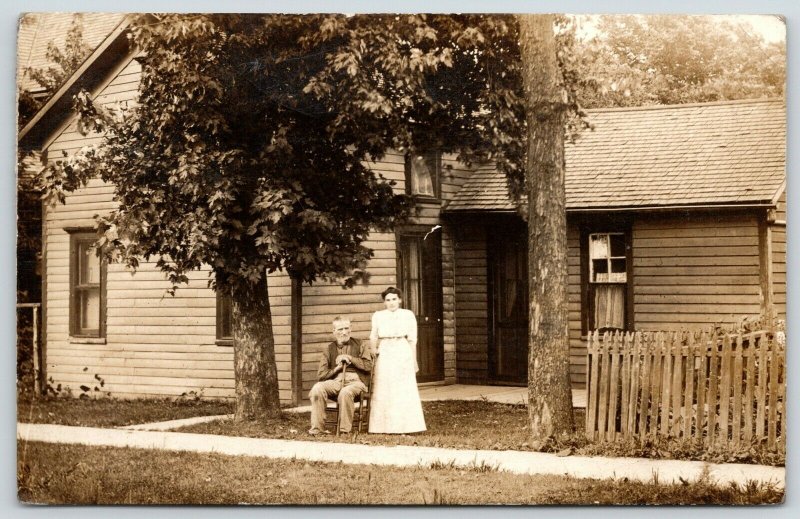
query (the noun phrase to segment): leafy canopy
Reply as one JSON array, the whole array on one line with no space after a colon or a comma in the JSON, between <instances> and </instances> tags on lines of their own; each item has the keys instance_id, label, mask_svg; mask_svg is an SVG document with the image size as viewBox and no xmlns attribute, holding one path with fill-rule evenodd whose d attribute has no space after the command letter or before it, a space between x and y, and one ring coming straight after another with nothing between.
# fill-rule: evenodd
<instances>
[{"instance_id":1,"label":"leafy canopy","mask_svg":"<svg viewBox=\"0 0 800 519\"><path fill-rule=\"evenodd\" d=\"M76 13L73 17L63 42L63 48L59 47L54 40L48 41L45 56L50 64L42 67L27 67L26 72L44 91L35 93L20 88L18 92L18 127L22 128L33 116L44 103L79 67L92 50L83 36L83 19L81 13ZM22 17L20 23L24 25L37 23L37 14L29 13Z\"/></svg>"},{"instance_id":2,"label":"leafy canopy","mask_svg":"<svg viewBox=\"0 0 800 519\"><path fill-rule=\"evenodd\" d=\"M585 108L704 102L782 96L784 92L786 59L785 41L767 42L748 23L715 16L685 15L601 15L596 18L596 35L575 42L574 51L575 69L580 81L578 100Z\"/></svg>"},{"instance_id":3,"label":"leafy canopy","mask_svg":"<svg viewBox=\"0 0 800 519\"><path fill-rule=\"evenodd\" d=\"M266 271L284 270L304 281L345 276L347 285L364 276L364 267L372 252L362 244L371 229L385 230L409 214L408 200L367 166L391 149L422 151L431 147L458 154L461 160L492 159L518 179L522 177L524 120L515 25L512 17L494 16L356 15L150 15L137 18L131 31L134 44L141 49L141 86L135 106L101 106L84 93L76 99L81 131L103 133L102 143L49 167L42 176L49 195L58 200L94 177L114 184L118 208L106 217L97 217L102 247L135 268L140 257L154 259L174 285L187 280L186 272L210 264L216 276L209 282L224 290L254 286Z\"/></svg>"}]
</instances>

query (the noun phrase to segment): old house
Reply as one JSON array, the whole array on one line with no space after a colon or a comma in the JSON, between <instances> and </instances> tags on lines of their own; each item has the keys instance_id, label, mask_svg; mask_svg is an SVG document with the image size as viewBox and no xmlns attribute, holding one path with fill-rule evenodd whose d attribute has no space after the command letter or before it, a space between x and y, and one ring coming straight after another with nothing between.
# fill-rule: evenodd
<instances>
[{"instance_id":1,"label":"old house","mask_svg":"<svg viewBox=\"0 0 800 519\"><path fill-rule=\"evenodd\" d=\"M705 328L718 323L734 323L746 316L768 313L785 319L786 289L785 248L785 105L783 99L775 99L589 111L596 128L583 134L565 149L569 262L571 373L573 384L582 385L585 380L585 335L593 329L664 330ZM445 208L444 217L455 230L457 379L478 383L523 382L526 376L526 230L506 195L504 178L493 171L473 175Z\"/></svg>"},{"instance_id":2,"label":"old house","mask_svg":"<svg viewBox=\"0 0 800 519\"><path fill-rule=\"evenodd\" d=\"M571 373L576 387L584 383L585 333L594 328L659 329L706 326L764 312L785 313L785 102L779 99L660 107L592 111L596 131L584 133L567 151L567 202L570 269ZM403 288L406 304L419 318L419 383L523 384L526 376L527 279L525 226L507 195L504 178L490 168L471 169L436 153L414 157L393 153L371 167L416 199L417 215L393 233L373 233L366 245L374 249L370 283L346 290L334 284L297 285L280 272L269 277L281 401L298 403L305 399L315 377L317 353L330 339L332 317L344 314L352 319L354 336L367 338L371 313L383 307L378 293L389 284ZM172 395L193 392L208 397L233 397L234 379L229 305L207 288L207 271L200 271L173 297L165 294L169 285L153 263L143 263L134 276L121 265L101 263L92 253L94 215L114 208L113 187L95 180L68 197L64 205L44 208L42 237L44 253L43 292L44 353L47 377L78 392L125 397ZM102 102L135 102L140 72L135 50L128 47L124 20L20 133L19 145L40 150L47 160L57 160L99 140L78 134L70 99L82 87Z\"/></svg>"}]
</instances>

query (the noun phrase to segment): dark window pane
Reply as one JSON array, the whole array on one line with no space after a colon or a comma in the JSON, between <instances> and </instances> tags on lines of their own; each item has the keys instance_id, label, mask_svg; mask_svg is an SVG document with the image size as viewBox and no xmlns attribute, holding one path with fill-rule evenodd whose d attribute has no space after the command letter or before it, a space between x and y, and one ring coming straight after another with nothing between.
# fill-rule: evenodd
<instances>
[{"instance_id":1,"label":"dark window pane","mask_svg":"<svg viewBox=\"0 0 800 519\"><path fill-rule=\"evenodd\" d=\"M626 255L625 248L625 236L622 234L610 234L611 250L611 256L618 257L623 257Z\"/></svg>"},{"instance_id":2,"label":"dark window pane","mask_svg":"<svg viewBox=\"0 0 800 519\"><path fill-rule=\"evenodd\" d=\"M402 307L411 310L419 317L421 309L420 304L420 251L419 243L414 237L404 237L401 241L402 275L403 275L403 298Z\"/></svg>"},{"instance_id":3,"label":"dark window pane","mask_svg":"<svg viewBox=\"0 0 800 519\"><path fill-rule=\"evenodd\" d=\"M436 232L428 235L427 238L421 238L418 243L420 243L422 254L421 261L422 277L420 290L422 297L422 306L420 310L423 318L440 314L441 297L440 290L432 289L430 287L441 287L441 232Z\"/></svg>"},{"instance_id":4,"label":"dark window pane","mask_svg":"<svg viewBox=\"0 0 800 519\"><path fill-rule=\"evenodd\" d=\"M217 325L217 338L223 340L228 340L233 338L232 325L232 306L230 296L226 295L217 294L217 310L218 314Z\"/></svg>"},{"instance_id":5,"label":"dark window pane","mask_svg":"<svg viewBox=\"0 0 800 519\"><path fill-rule=\"evenodd\" d=\"M501 301L502 307L502 316L507 319L515 317L515 314L519 312L518 305L519 294L517 281L513 279L505 279L505 289L504 287L505 296L503 301Z\"/></svg>"},{"instance_id":6,"label":"dark window pane","mask_svg":"<svg viewBox=\"0 0 800 519\"><path fill-rule=\"evenodd\" d=\"M611 259L611 268L613 273L626 273L626 259Z\"/></svg>"},{"instance_id":7,"label":"dark window pane","mask_svg":"<svg viewBox=\"0 0 800 519\"><path fill-rule=\"evenodd\" d=\"M596 259L592 260L593 270L595 277L594 281L602 281L597 278L597 274L606 274L608 271L608 261L605 259Z\"/></svg>"}]
</instances>

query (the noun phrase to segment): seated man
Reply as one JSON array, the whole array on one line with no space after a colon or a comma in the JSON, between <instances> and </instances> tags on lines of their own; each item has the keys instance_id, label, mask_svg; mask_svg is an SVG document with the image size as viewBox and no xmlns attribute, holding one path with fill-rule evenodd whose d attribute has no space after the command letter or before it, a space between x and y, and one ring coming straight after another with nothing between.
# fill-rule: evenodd
<instances>
[{"instance_id":1,"label":"seated man","mask_svg":"<svg viewBox=\"0 0 800 519\"><path fill-rule=\"evenodd\" d=\"M333 334L335 339L321 353L318 374L319 382L315 383L310 392L311 408L311 428L307 433L314 435L325 432L324 427L326 401L329 396L336 396L339 408L341 432L351 432L354 410L354 399L362 391L367 391L366 380L372 369L373 361L369 345L363 345L361 341L350 336L350 320L345 318L337 317L333 321ZM349 369L342 376L346 364Z\"/></svg>"}]
</instances>

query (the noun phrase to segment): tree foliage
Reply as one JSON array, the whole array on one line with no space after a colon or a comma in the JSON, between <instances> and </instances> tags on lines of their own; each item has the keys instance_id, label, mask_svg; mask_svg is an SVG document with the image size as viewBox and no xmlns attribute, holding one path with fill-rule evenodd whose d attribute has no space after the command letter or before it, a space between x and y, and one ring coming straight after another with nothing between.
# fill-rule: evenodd
<instances>
[{"instance_id":1,"label":"tree foliage","mask_svg":"<svg viewBox=\"0 0 800 519\"><path fill-rule=\"evenodd\" d=\"M69 29L65 35L62 48L54 40L48 41L45 56L50 64L42 67L28 67L25 72L41 87L41 91L35 93L20 87L18 93L18 127L22 128L32 117L46 101L79 67L90 53L91 49L83 36L83 16L79 13L73 16ZM22 17L22 23L33 23L34 18Z\"/></svg>"},{"instance_id":2,"label":"tree foliage","mask_svg":"<svg viewBox=\"0 0 800 519\"><path fill-rule=\"evenodd\" d=\"M581 105L587 108L619 106L639 106L655 104L677 104L780 96L784 94L786 54L784 41L768 42L748 24L714 16L641 15L602 15L597 18L596 35L574 40L573 48L576 75L579 79L578 98Z\"/></svg>"},{"instance_id":3,"label":"tree foliage","mask_svg":"<svg viewBox=\"0 0 800 519\"><path fill-rule=\"evenodd\" d=\"M119 209L99 220L104 239L134 268L139 258L155 258L174 284L186 281L185 273L206 264L213 267L216 285L248 285L268 271L284 269L305 282L347 274L351 283L360 277L371 252L361 245L370 228L387 229L408 211L406 201L367 167L366 162L380 159L388 149L422 149L431 147L459 153L464 161L490 157L504 164L506 169L520 171L521 138L518 62L513 23L490 16L196 15L169 15L141 18L133 30L133 40L143 50L141 90L135 107L99 107L85 93L77 99L82 130L104 133L103 145L56 164L43 177L48 191L60 198L94 176L115 184Z\"/></svg>"},{"instance_id":4,"label":"tree foliage","mask_svg":"<svg viewBox=\"0 0 800 519\"><path fill-rule=\"evenodd\" d=\"M76 14L73 18L69 29L64 40L63 50L53 41L48 42L46 56L52 64L44 67L30 69L30 76L48 92L53 93L63 84L82 63L92 50L83 37L83 23L81 14Z\"/></svg>"},{"instance_id":5,"label":"tree foliage","mask_svg":"<svg viewBox=\"0 0 800 519\"><path fill-rule=\"evenodd\" d=\"M522 175L524 121L515 23L511 17L396 15L152 15L139 17L131 27L132 42L141 50L141 81L137 103L129 106L100 105L84 92L76 98L80 131L102 134L101 143L50 165L41 178L48 195L58 201L94 177L114 184L117 210L97 217L100 244L107 255L136 268L141 258L153 260L175 286L188 281L188 271L211 266L210 286L233 296L237 418L259 416L258 406L267 405L267 415L277 411L277 384L269 307L252 304L266 298L266 273L281 270L308 284L320 279L342 279L347 286L366 277L365 267L373 252L362 244L371 230L387 230L410 214L408 200L368 167L390 149L453 152L463 160L492 159L518 180ZM248 393L259 394L240 408Z\"/></svg>"}]
</instances>

